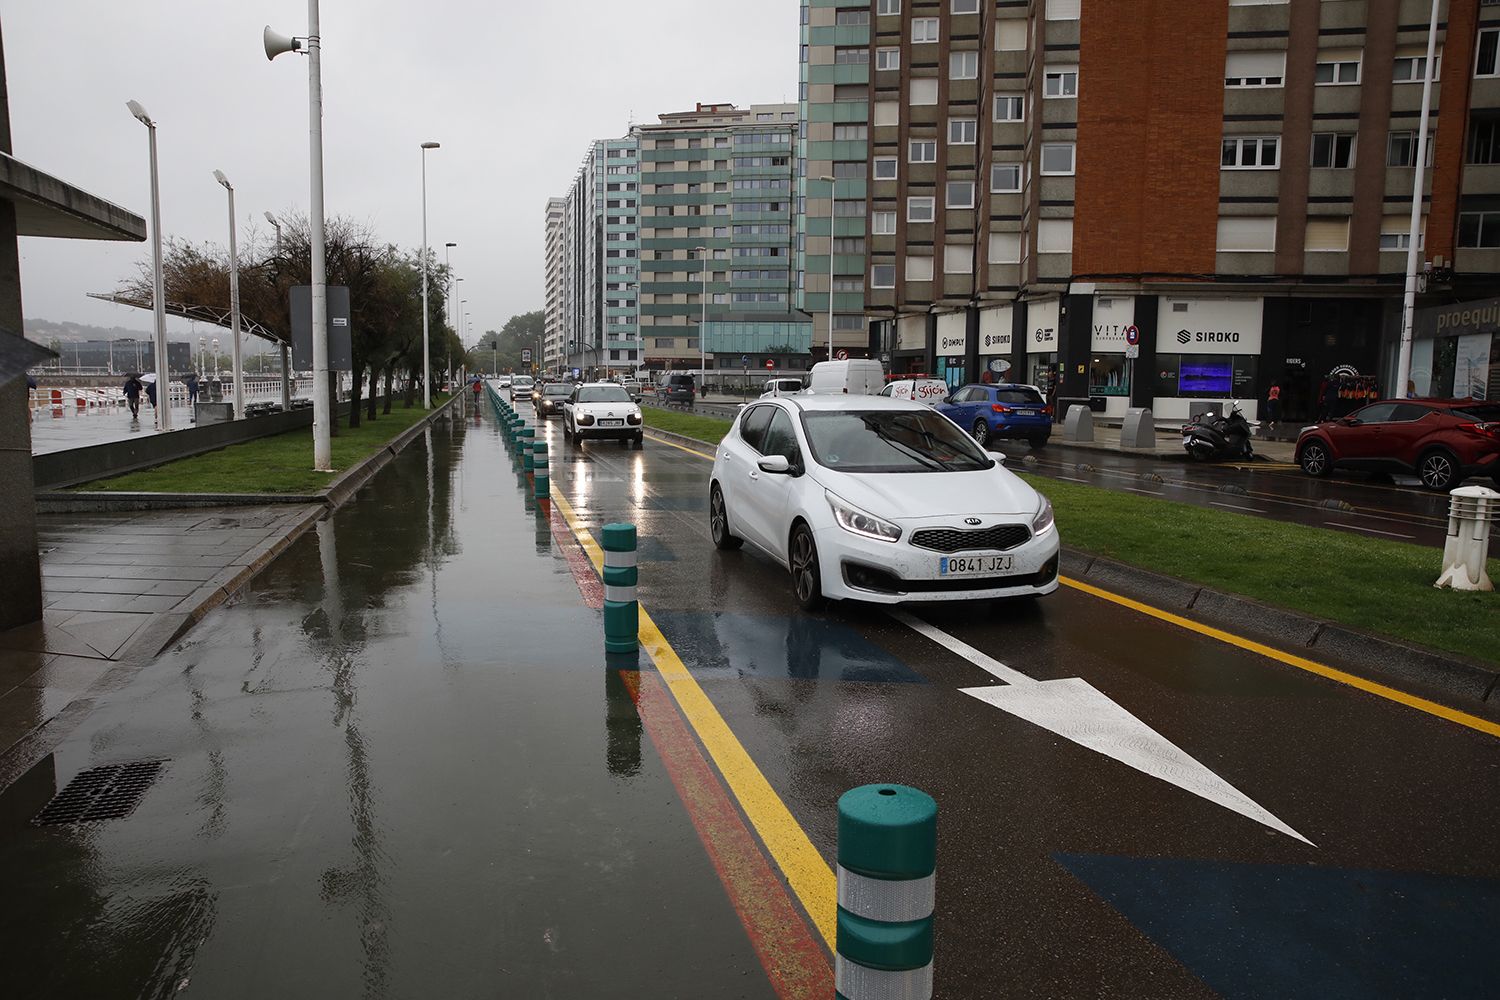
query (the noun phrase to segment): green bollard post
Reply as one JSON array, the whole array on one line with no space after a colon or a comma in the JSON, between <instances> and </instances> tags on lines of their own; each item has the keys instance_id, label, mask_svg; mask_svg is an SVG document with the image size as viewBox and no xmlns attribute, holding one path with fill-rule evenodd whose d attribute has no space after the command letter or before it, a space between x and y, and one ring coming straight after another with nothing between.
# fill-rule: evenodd
<instances>
[{"instance_id":1,"label":"green bollard post","mask_svg":"<svg viewBox=\"0 0 1500 1000\"><path fill-rule=\"evenodd\" d=\"M840 1000L868 1000L879 996L927 1000L932 996L937 804L928 794L907 785L880 784L857 787L844 793L838 801L837 880L837 917L835 971L836 997Z\"/></svg>"},{"instance_id":2,"label":"green bollard post","mask_svg":"<svg viewBox=\"0 0 1500 1000\"><path fill-rule=\"evenodd\" d=\"M534 471L533 457L531 450L535 436L535 429L529 426L520 429L520 448L523 470L529 473Z\"/></svg>"},{"instance_id":3,"label":"green bollard post","mask_svg":"<svg viewBox=\"0 0 1500 1000\"><path fill-rule=\"evenodd\" d=\"M539 501L550 500L549 461L548 446L545 441L537 441L533 446L532 450L534 471L534 496Z\"/></svg>"},{"instance_id":4,"label":"green bollard post","mask_svg":"<svg viewBox=\"0 0 1500 1000\"><path fill-rule=\"evenodd\" d=\"M600 541L604 559L603 580L605 593L603 609L606 653L635 653L638 648L639 614L636 590L638 580L637 561L637 537L635 524L615 523L602 527Z\"/></svg>"}]
</instances>

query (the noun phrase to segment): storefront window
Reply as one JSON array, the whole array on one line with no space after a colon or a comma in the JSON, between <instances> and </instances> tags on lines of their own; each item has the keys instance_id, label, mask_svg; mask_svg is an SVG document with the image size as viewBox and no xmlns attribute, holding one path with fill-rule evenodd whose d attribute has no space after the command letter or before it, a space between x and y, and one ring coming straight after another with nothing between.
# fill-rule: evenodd
<instances>
[{"instance_id":1,"label":"storefront window","mask_svg":"<svg viewBox=\"0 0 1500 1000\"><path fill-rule=\"evenodd\" d=\"M1250 399L1255 397L1256 357L1237 355L1181 355L1159 354L1156 360L1156 378L1155 395L1165 397L1220 398Z\"/></svg>"},{"instance_id":2,"label":"storefront window","mask_svg":"<svg viewBox=\"0 0 1500 1000\"><path fill-rule=\"evenodd\" d=\"M1037 386L1047 398L1051 398L1058 377L1057 368L1057 356L1056 352L1033 354L1028 357L1029 370L1028 375L1028 383Z\"/></svg>"},{"instance_id":3,"label":"storefront window","mask_svg":"<svg viewBox=\"0 0 1500 1000\"><path fill-rule=\"evenodd\" d=\"M1089 373L1089 396L1115 396L1128 397L1130 393L1130 364L1123 354L1104 354L1092 357Z\"/></svg>"}]
</instances>

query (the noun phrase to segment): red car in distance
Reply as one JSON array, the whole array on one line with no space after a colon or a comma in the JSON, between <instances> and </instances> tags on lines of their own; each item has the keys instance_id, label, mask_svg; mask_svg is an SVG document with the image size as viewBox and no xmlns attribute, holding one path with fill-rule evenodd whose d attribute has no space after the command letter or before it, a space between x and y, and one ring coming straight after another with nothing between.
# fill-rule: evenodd
<instances>
[{"instance_id":1,"label":"red car in distance","mask_svg":"<svg viewBox=\"0 0 1500 1000\"><path fill-rule=\"evenodd\" d=\"M1447 492L1467 478L1482 475L1500 483L1500 403L1481 400L1402 399L1379 401L1365 406L1345 417L1304 428L1296 445L1296 460L1304 472L1313 476L1325 476L1335 468L1415 474L1429 490Z\"/></svg>"}]
</instances>

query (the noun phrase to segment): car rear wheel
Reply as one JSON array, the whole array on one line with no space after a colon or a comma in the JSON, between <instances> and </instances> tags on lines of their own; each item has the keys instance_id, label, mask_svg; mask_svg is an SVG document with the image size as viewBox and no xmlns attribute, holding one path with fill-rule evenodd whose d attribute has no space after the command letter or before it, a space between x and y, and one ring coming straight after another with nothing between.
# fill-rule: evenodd
<instances>
[{"instance_id":1,"label":"car rear wheel","mask_svg":"<svg viewBox=\"0 0 1500 1000\"><path fill-rule=\"evenodd\" d=\"M972 437L981 448L985 447L989 443L990 435L990 429L988 424L982 417L975 420L971 430Z\"/></svg>"},{"instance_id":2,"label":"car rear wheel","mask_svg":"<svg viewBox=\"0 0 1500 1000\"><path fill-rule=\"evenodd\" d=\"M711 486L710 505L710 521L712 541L717 549L730 550L738 549L744 541L731 533L727 517L727 511L719 485L716 483Z\"/></svg>"},{"instance_id":3,"label":"car rear wheel","mask_svg":"<svg viewBox=\"0 0 1500 1000\"><path fill-rule=\"evenodd\" d=\"M804 611L815 612L823 609L826 604L821 585L821 576L816 546L810 529L804 524L798 524L793 530L790 548L790 564L795 596L799 605Z\"/></svg>"},{"instance_id":4,"label":"car rear wheel","mask_svg":"<svg viewBox=\"0 0 1500 1000\"><path fill-rule=\"evenodd\" d=\"M1028 437L1028 443L1034 449L1039 449L1047 445L1050 435L1046 434L1035 434Z\"/></svg>"},{"instance_id":5,"label":"car rear wheel","mask_svg":"<svg viewBox=\"0 0 1500 1000\"><path fill-rule=\"evenodd\" d=\"M1332 468L1332 461L1326 447L1321 442L1313 441L1305 445L1302 451L1300 462L1302 470L1310 476L1319 477L1328 475Z\"/></svg>"},{"instance_id":6,"label":"car rear wheel","mask_svg":"<svg viewBox=\"0 0 1500 1000\"><path fill-rule=\"evenodd\" d=\"M1436 449L1425 453L1419 461L1417 471L1423 486L1435 492L1446 492L1452 489L1461 478L1456 460L1452 454L1444 450Z\"/></svg>"}]
</instances>

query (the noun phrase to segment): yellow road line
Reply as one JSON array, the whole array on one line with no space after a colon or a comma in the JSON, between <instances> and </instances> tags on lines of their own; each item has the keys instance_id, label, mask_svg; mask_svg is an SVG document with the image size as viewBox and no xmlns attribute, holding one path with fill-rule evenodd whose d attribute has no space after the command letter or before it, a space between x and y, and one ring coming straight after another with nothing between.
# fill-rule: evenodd
<instances>
[{"instance_id":1,"label":"yellow road line","mask_svg":"<svg viewBox=\"0 0 1500 1000\"><path fill-rule=\"evenodd\" d=\"M1142 614L1288 665L1358 689L1491 736L1500 737L1500 724L1446 706L1291 653L1209 626L1068 577L1061 577L1062 584Z\"/></svg>"},{"instance_id":2,"label":"yellow road line","mask_svg":"<svg viewBox=\"0 0 1500 1000\"><path fill-rule=\"evenodd\" d=\"M750 821L831 951L835 945L836 879L829 866L651 618L644 606L639 607L639 640L695 733L708 751L738 803ZM551 490L554 503L597 571L602 573L604 554L556 485Z\"/></svg>"},{"instance_id":3,"label":"yellow road line","mask_svg":"<svg viewBox=\"0 0 1500 1000\"><path fill-rule=\"evenodd\" d=\"M1347 672L1151 606L1077 580L1063 576L1060 581L1069 587L1156 619L1337 682L1494 737L1500 738L1500 724ZM680 446L672 446L710 460L714 457Z\"/></svg>"},{"instance_id":4,"label":"yellow road line","mask_svg":"<svg viewBox=\"0 0 1500 1000\"><path fill-rule=\"evenodd\" d=\"M667 445L704 459L713 461L715 456L711 454L705 453L659 437L654 437L651 439L657 443Z\"/></svg>"}]
</instances>

